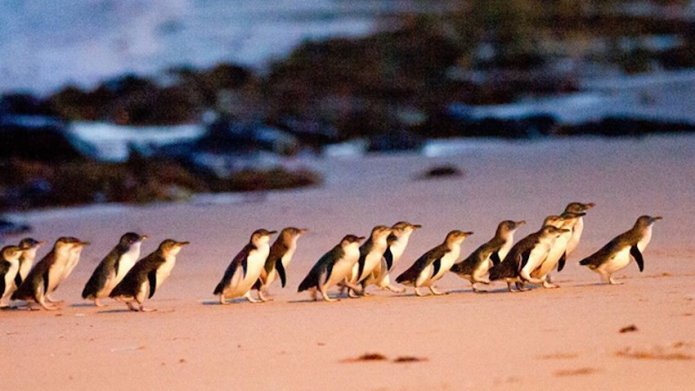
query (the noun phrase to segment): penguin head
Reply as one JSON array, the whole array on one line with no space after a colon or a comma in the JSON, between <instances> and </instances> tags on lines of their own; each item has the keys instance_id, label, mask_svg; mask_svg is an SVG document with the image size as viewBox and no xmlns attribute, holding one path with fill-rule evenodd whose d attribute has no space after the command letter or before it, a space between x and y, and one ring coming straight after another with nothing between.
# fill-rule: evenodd
<instances>
[{"instance_id":1,"label":"penguin head","mask_svg":"<svg viewBox=\"0 0 695 391\"><path fill-rule=\"evenodd\" d=\"M159 247L159 251L161 251L165 256L170 255L177 255L180 251L183 246L190 244L190 242L186 241L181 242L171 239L166 239L160 243Z\"/></svg>"},{"instance_id":2,"label":"penguin head","mask_svg":"<svg viewBox=\"0 0 695 391\"><path fill-rule=\"evenodd\" d=\"M496 236L505 237L511 233L515 231L522 225L526 224L526 221L522 220L519 221L505 220L498 225L497 232Z\"/></svg>"},{"instance_id":3,"label":"penguin head","mask_svg":"<svg viewBox=\"0 0 695 391\"><path fill-rule=\"evenodd\" d=\"M42 241L38 241L32 238L24 238L19 242L18 246L21 250L25 251L38 248L43 244L46 242Z\"/></svg>"},{"instance_id":4,"label":"penguin head","mask_svg":"<svg viewBox=\"0 0 695 391\"><path fill-rule=\"evenodd\" d=\"M54 251L59 252L66 252L70 250L73 246L73 238L69 237L59 237L54 244Z\"/></svg>"},{"instance_id":5,"label":"penguin head","mask_svg":"<svg viewBox=\"0 0 695 391\"><path fill-rule=\"evenodd\" d=\"M69 250L73 253L77 253L81 252L84 247L90 245L91 243L87 241L83 241L75 237L65 237L66 240L70 246Z\"/></svg>"},{"instance_id":6,"label":"penguin head","mask_svg":"<svg viewBox=\"0 0 695 391\"><path fill-rule=\"evenodd\" d=\"M565 211L566 212L571 212L578 213L585 212L590 209L594 207L596 205L592 202L587 203L575 202L571 202L566 206Z\"/></svg>"},{"instance_id":7,"label":"penguin head","mask_svg":"<svg viewBox=\"0 0 695 391\"><path fill-rule=\"evenodd\" d=\"M278 232L273 230L273 231L265 229L259 229L255 231L254 231L251 236L251 242L255 244L261 244L268 243L270 239L270 236Z\"/></svg>"},{"instance_id":8,"label":"penguin head","mask_svg":"<svg viewBox=\"0 0 695 391\"><path fill-rule=\"evenodd\" d=\"M373 228L371 232L371 236L372 240L378 240L383 239L388 237L392 231L392 229L391 228L384 225L378 225Z\"/></svg>"},{"instance_id":9,"label":"penguin head","mask_svg":"<svg viewBox=\"0 0 695 391\"><path fill-rule=\"evenodd\" d=\"M287 227L281 231L280 235L285 241L289 241L306 233L308 230L307 228Z\"/></svg>"},{"instance_id":10,"label":"penguin head","mask_svg":"<svg viewBox=\"0 0 695 391\"><path fill-rule=\"evenodd\" d=\"M1 253L3 259L7 261L13 261L18 260L22 253L22 251L19 246L9 245L11 246L6 246L1 249L3 250L0 250L0 255Z\"/></svg>"},{"instance_id":11,"label":"penguin head","mask_svg":"<svg viewBox=\"0 0 695 391\"><path fill-rule=\"evenodd\" d=\"M404 221L400 221L395 224L391 227L393 235L400 237L406 234L410 235L413 231L422 227L420 224L414 224Z\"/></svg>"},{"instance_id":12,"label":"penguin head","mask_svg":"<svg viewBox=\"0 0 695 391\"><path fill-rule=\"evenodd\" d=\"M449 245L463 242L467 237L473 235L473 232L471 231L451 230L447 235L445 241Z\"/></svg>"},{"instance_id":13,"label":"penguin head","mask_svg":"<svg viewBox=\"0 0 695 391\"><path fill-rule=\"evenodd\" d=\"M148 239L148 235L140 235L136 233L132 232L128 232L121 236L119 243L120 245L128 247L132 245L143 241L144 240Z\"/></svg>"},{"instance_id":14,"label":"penguin head","mask_svg":"<svg viewBox=\"0 0 695 391\"><path fill-rule=\"evenodd\" d=\"M342 240L341 241L341 246L343 247L354 246L358 246L361 241L365 239L365 237L363 236L358 236L350 234L345 236L344 236Z\"/></svg>"},{"instance_id":15,"label":"penguin head","mask_svg":"<svg viewBox=\"0 0 695 391\"><path fill-rule=\"evenodd\" d=\"M564 222L564 218L562 216L556 215L550 215L545 218L543 222L543 227L548 226L552 226L557 228L561 227Z\"/></svg>"},{"instance_id":16,"label":"penguin head","mask_svg":"<svg viewBox=\"0 0 695 391\"><path fill-rule=\"evenodd\" d=\"M552 225L545 225L541 230L543 236L558 237L564 233L569 232L571 231L569 229L559 228Z\"/></svg>"},{"instance_id":17,"label":"penguin head","mask_svg":"<svg viewBox=\"0 0 695 391\"><path fill-rule=\"evenodd\" d=\"M662 219L662 217L660 216L655 216L643 215L638 218L635 224L636 229L637 228L646 228L653 224L657 221Z\"/></svg>"}]
</instances>

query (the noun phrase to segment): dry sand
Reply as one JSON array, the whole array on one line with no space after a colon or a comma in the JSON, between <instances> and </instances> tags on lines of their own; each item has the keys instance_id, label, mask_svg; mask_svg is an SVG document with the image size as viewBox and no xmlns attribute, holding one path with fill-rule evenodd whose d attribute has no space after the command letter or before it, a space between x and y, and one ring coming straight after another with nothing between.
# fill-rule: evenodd
<instances>
[{"instance_id":1,"label":"dry sand","mask_svg":"<svg viewBox=\"0 0 695 391\"><path fill-rule=\"evenodd\" d=\"M67 301L62 311L0 311L1 353L5 363L0 389L179 389L349 389L372 390L457 389L692 389L695 366L695 221L695 137L689 136L616 140L592 139L483 144L449 157L427 158L411 154L368 157L354 160L308 161L324 172L327 182L320 188L278 193L227 204L175 204L138 207L102 207L28 213L38 239L52 240L69 233L91 241L74 273L54 295ZM586 218L584 236L564 271L554 277L562 288L509 294L502 283L491 287L491 293L473 294L468 283L451 274L438 285L451 295L421 298L378 291L371 297L328 303L308 301L309 295L296 293L296 287L316 259L347 233L367 234L373 225L408 220L425 226L414 234L397 272L404 270L418 255L440 242L448 230L456 228L476 231L462 246L465 254L490 237L501 219L525 219L530 223L519 231L517 239L537 229L545 215L560 212L568 201L596 202ZM155 238L144 245L144 252L152 251L159 240L169 237L193 242L183 250L172 274L148 305L159 310L153 313L132 313L115 301L102 310L80 300L79 294L91 271L124 231L137 230ZM313 231L300 240L294 263L288 268L289 288L271 287L275 301L264 304L236 303L226 306L217 305L211 293L232 256L245 244L252 229L263 227L277 229L287 225L306 226ZM645 254L646 269L640 274L634 262L617 275L624 286L597 285L598 276L575 263L627 228L643 213L664 215ZM433 180L413 179L428 167L451 162L465 170L465 177ZM384 360L358 360L364 353L375 353ZM422 359L403 363L395 362L400 356ZM634 324L636 331L619 331Z\"/></svg>"}]
</instances>

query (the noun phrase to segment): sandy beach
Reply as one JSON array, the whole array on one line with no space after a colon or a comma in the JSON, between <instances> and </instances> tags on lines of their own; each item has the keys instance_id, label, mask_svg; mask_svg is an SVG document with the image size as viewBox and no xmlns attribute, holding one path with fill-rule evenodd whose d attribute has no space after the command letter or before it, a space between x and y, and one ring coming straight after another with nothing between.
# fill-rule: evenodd
<instances>
[{"instance_id":1,"label":"sandy beach","mask_svg":"<svg viewBox=\"0 0 695 391\"><path fill-rule=\"evenodd\" d=\"M203 201L141 206L104 206L30 212L21 216L34 227L33 238L52 241L63 234L91 241L75 271L53 296L66 301L61 311L0 311L1 352L7 365L0 389L196 389L229 388L233 389L342 390L578 389L692 390L695 365L695 202L695 136L673 136L620 139L560 139L518 142L471 141L470 147L428 158L414 153L325 160L313 159L297 162L319 170L324 176L324 186L309 189L232 197L230 202ZM451 228L474 231L461 250L466 255L492 236L499 220L524 219L529 223L517 232L517 239L537 230L545 216L559 213L569 201L596 202L585 218L584 236L564 271L553 278L562 288L509 294L503 282L488 287L489 293L473 294L468 283L451 273L437 285L447 296L418 298L410 290L401 295L370 289L374 296L331 303L311 302L309 294L296 294L297 285L316 260L348 233L367 235L373 226L407 220L424 226L414 233L396 273L400 273L425 251L440 243ZM181 253L172 274L148 304L159 311L133 314L122 304L110 301L105 309L80 299L80 292L93 269L123 233L132 229L152 237L143 246L143 256L165 238L192 241ZM302 238L288 273L288 287L271 286L272 302L257 305L242 301L226 306L218 305L212 291L228 264L256 228L280 229L290 224L312 230ZM642 213L664 216L655 226L652 242L644 253L645 269L641 274L634 262L616 275L624 286L599 285L599 276L576 263L631 226ZM451 163L464 171L462 178L417 179L429 167ZM383 355L383 360L358 360L365 352Z\"/></svg>"}]
</instances>

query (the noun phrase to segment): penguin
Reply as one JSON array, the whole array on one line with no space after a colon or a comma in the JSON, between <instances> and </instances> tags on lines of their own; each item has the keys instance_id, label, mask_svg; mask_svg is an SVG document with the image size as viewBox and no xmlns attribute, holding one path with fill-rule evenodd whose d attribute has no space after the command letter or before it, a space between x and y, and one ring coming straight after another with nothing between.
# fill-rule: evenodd
<instances>
[{"instance_id":1,"label":"penguin","mask_svg":"<svg viewBox=\"0 0 695 391\"><path fill-rule=\"evenodd\" d=\"M577 247L582 235L584 226L583 217L579 217L574 225L572 229L572 235L567 244L566 257L568 257ZM564 213L586 213L590 209L594 207L596 203L590 202L588 203L572 202L565 207ZM562 261L558 263L558 271L560 271L564 268L565 262Z\"/></svg>"},{"instance_id":2,"label":"penguin","mask_svg":"<svg viewBox=\"0 0 695 391\"><path fill-rule=\"evenodd\" d=\"M252 288L258 291L258 299L262 301L267 301L268 299L264 294L268 287L280 276L281 286L285 288L287 279L286 274L287 267L291 261L296 250L298 238L309 230L305 228L285 227L280 233L275 241L270 247L269 254L265 261L264 269L263 267L259 278Z\"/></svg>"},{"instance_id":3,"label":"penguin","mask_svg":"<svg viewBox=\"0 0 695 391\"><path fill-rule=\"evenodd\" d=\"M186 241L181 242L171 239L166 239L160 243L159 248L140 260L127 272L123 278L113 289L108 296L126 304L130 310L135 311L148 312L156 310L147 308L143 305L145 298L152 298L156 291L170 274L176 262L176 257L183 247L190 243ZM133 303L137 302L137 306Z\"/></svg>"},{"instance_id":4,"label":"penguin","mask_svg":"<svg viewBox=\"0 0 695 391\"><path fill-rule=\"evenodd\" d=\"M346 235L339 244L334 247L320 258L312 268L300 284L298 288L298 292L310 290L314 299L318 301L317 290L326 302L333 302L337 299L330 298L327 293L328 289L336 285L341 285L359 292L358 287L350 282L353 269L358 261L360 256L359 244L366 237L359 237L355 235Z\"/></svg>"},{"instance_id":5,"label":"penguin","mask_svg":"<svg viewBox=\"0 0 695 391\"><path fill-rule=\"evenodd\" d=\"M58 308L48 296L57 286L56 281L62 278L65 266L69 263L69 259L71 255L71 249L75 244L70 237L60 237L54 244L52 250L41 259L31 270L17 290L12 295L12 300L21 300L32 301L38 304L43 308L47 310L56 310Z\"/></svg>"},{"instance_id":6,"label":"penguin","mask_svg":"<svg viewBox=\"0 0 695 391\"><path fill-rule=\"evenodd\" d=\"M486 276L491 267L500 263L505 257L513 245L515 231L527 222L523 220L519 221L506 220L499 223L494 237L490 240L479 247L466 258L462 261L452 266L451 271L466 280L470 281L473 291L478 292L475 283L489 284L490 282Z\"/></svg>"},{"instance_id":7,"label":"penguin","mask_svg":"<svg viewBox=\"0 0 695 391\"><path fill-rule=\"evenodd\" d=\"M250 296L250 291L260 276L270 252L269 240L271 235L277 232L264 229L258 229L252 233L250 240L233 259L227 268L221 280L214 289L213 294L218 295L221 304L227 304L227 299L242 297L253 303L260 302Z\"/></svg>"},{"instance_id":8,"label":"penguin","mask_svg":"<svg viewBox=\"0 0 695 391\"><path fill-rule=\"evenodd\" d=\"M549 273L553 271L559 264L564 264L566 260L567 245L573 234L573 229L577 222L585 213L565 212L559 216L548 216L544 222L544 225L551 225L557 228L568 230L562 233L553 243L546 258L538 268L531 273L532 277L540 279L544 288L557 288L560 286L552 283L549 279Z\"/></svg>"},{"instance_id":9,"label":"penguin","mask_svg":"<svg viewBox=\"0 0 695 391\"><path fill-rule=\"evenodd\" d=\"M15 290L15 277L17 276L19 269L19 259L22 253L20 247L11 245L3 247L0 251L0 308L8 307L7 300Z\"/></svg>"},{"instance_id":10,"label":"penguin","mask_svg":"<svg viewBox=\"0 0 695 391\"><path fill-rule=\"evenodd\" d=\"M459 256L462 243L469 236L474 232L466 232L459 230L453 230L448 233L443 243L430 250L417 259L411 267L397 277L396 282L406 285L413 286L417 296L423 296L417 289L423 286L428 287L433 295L439 295L444 294L435 290L433 284L449 271Z\"/></svg>"},{"instance_id":11,"label":"penguin","mask_svg":"<svg viewBox=\"0 0 695 391\"><path fill-rule=\"evenodd\" d=\"M124 278L126 274L134 265L140 257L142 242L148 238L147 235L140 235L133 232L129 232L121 236L118 244L104 257L96 268L87 282L82 292L82 298L92 300L98 308L104 306L99 300L102 298L108 297L112 289Z\"/></svg>"},{"instance_id":12,"label":"penguin","mask_svg":"<svg viewBox=\"0 0 695 391\"><path fill-rule=\"evenodd\" d=\"M31 238L25 238L20 241L18 245L22 252L22 253L19 259L19 271L15 278L15 290L17 290L29 273L34 263L38 249L46 242Z\"/></svg>"},{"instance_id":13,"label":"penguin","mask_svg":"<svg viewBox=\"0 0 695 391\"><path fill-rule=\"evenodd\" d=\"M361 286L362 295L366 295L365 288L367 284L367 280L378 266L380 268L386 250L388 245L387 240L392 231L391 228L384 225L377 225L372 230L369 237L359 248L360 254L357 264L353 268L350 283ZM354 293L351 289L348 293Z\"/></svg>"},{"instance_id":14,"label":"penguin","mask_svg":"<svg viewBox=\"0 0 695 391\"><path fill-rule=\"evenodd\" d=\"M387 289L395 293L403 293L405 288L397 288L391 285L390 280L390 272L399 261L406 248L412 233L417 229L423 227L419 224L414 224L404 221L399 221L391 227L391 232L387 238L387 246L382 257L381 264L376 267L373 272L366 281L366 285L372 284L377 286L382 289Z\"/></svg>"},{"instance_id":15,"label":"penguin","mask_svg":"<svg viewBox=\"0 0 695 391\"><path fill-rule=\"evenodd\" d=\"M651 217L653 216L643 215L638 218L631 229L619 235L593 254L579 262L581 266L587 266L600 275L602 281L607 280L610 285L619 285L623 282L618 282L613 279L612 274L626 267L629 263L632 256L635 260L641 273L644 268L644 261L642 253L651 240L653 224L657 221L663 218L660 216Z\"/></svg>"},{"instance_id":16,"label":"penguin","mask_svg":"<svg viewBox=\"0 0 695 391\"><path fill-rule=\"evenodd\" d=\"M531 267L535 270L534 265L540 264L546 257L554 240L564 231L550 225L542 227L539 231L532 233L513 245L509 252L501 263L493 266L489 271L489 279L492 281L504 279L507 284L509 292L512 292L511 283L515 282L519 291L523 290L523 282L528 281L536 283L543 283L535 279L531 279L528 274Z\"/></svg>"}]
</instances>

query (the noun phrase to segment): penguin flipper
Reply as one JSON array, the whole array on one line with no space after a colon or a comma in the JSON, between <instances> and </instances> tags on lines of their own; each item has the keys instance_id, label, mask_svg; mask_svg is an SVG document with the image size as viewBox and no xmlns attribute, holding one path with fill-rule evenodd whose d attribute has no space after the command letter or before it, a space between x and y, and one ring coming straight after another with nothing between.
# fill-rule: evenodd
<instances>
[{"instance_id":1,"label":"penguin flipper","mask_svg":"<svg viewBox=\"0 0 695 391\"><path fill-rule=\"evenodd\" d=\"M389 246L384 253L383 258L384 256L385 262L386 260L387 270L389 270L390 271L393 265L393 255Z\"/></svg>"},{"instance_id":2,"label":"penguin flipper","mask_svg":"<svg viewBox=\"0 0 695 391\"><path fill-rule=\"evenodd\" d=\"M634 258L639 268L639 272L643 272L644 266L644 262L643 257L637 246L636 245L631 247L630 252L630 253Z\"/></svg>"},{"instance_id":3,"label":"penguin flipper","mask_svg":"<svg viewBox=\"0 0 695 391\"><path fill-rule=\"evenodd\" d=\"M157 270L156 269L151 271L147 274L148 281L150 286L150 291L148 297L148 298L152 298L155 292L157 283L156 274L157 274Z\"/></svg>"},{"instance_id":4,"label":"penguin flipper","mask_svg":"<svg viewBox=\"0 0 695 391\"><path fill-rule=\"evenodd\" d=\"M562 271L566 263L566 252L564 252L560 258L558 262L558 272Z\"/></svg>"},{"instance_id":5,"label":"penguin flipper","mask_svg":"<svg viewBox=\"0 0 695 391\"><path fill-rule=\"evenodd\" d=\"M0 298L4 295L6 287L6 284L4 276L0 276Z\"/></svg>"},{"instance_id":6,"label":"penguin flipper","mask_svg":"<svg viewBox=\"0 0 695 391\"><path fill-rule=\"evenodd\" d=\"M48 294L49 280L49 270L46 270L42 277L43 278L42 283L43 281L44 294Z\"/></svg>"},{"instance_id":7,"label":"penguin flipper","mask_svg":"<svg viewBox=\"0 0 695 391\"><path fill-rule=\"evenodd\" d=\"M364 254L361 250L360 252L360 256L358 260L358 266L357 281L359 282L363 274L366 262L366 251Z\"/></svg>"},{"instance_id":8,"label":"penguin flipper","mask_svg":"<svg viewBox=\"0 0 695 391\"><path fill-rule=\"evenodd\" d=\"M21 276L19 272L15 275L14 282L17 288L19 288L21 285L23 281Z\"/></svg>"},{"instance_id":9,"label":"penguin flipper","mask_svg":"<svg viewBox=\"0 0 695 391\"><path fill-rule=\"evenodd\" d=\"M278 259L275 264L275 268L280 278L281 282L281 286L284 288L286 285L286 272L284 268L284 266L281 259Z\"/></svg>"},{"instance_id":10,"label":"penguin flipper","mask_svg":"<svg viewBox=\"0 0 695 391\"><path fill-rule=\"evenodd\" d=\"M433 270L432 277L436 276L439 271L441 268L441 258L436 260L433 263Z\"/></svg>"},{"instance_id":11,"label":"penguin flipper","mask_svg":"<svg viewBox=\"0 0 695 391\"><path fill-rule=\"evenodd\" d=\"M498 252L493 252L490 256L491 261L492 259L493 265L497 265L501 263L501 260Z\"/></svg>"},{"instance_id":12,"label":"penguin flipper","mask_svg":"<svg viewBox=\"0 0 695 391\"><path fill-rule=\"evenodd\" d=\"M521 261L519 264L518 270L520 271L525 267L528 262L530 256L531 250L528 250L521 254Z\"/></svg>"}]
</instances>

